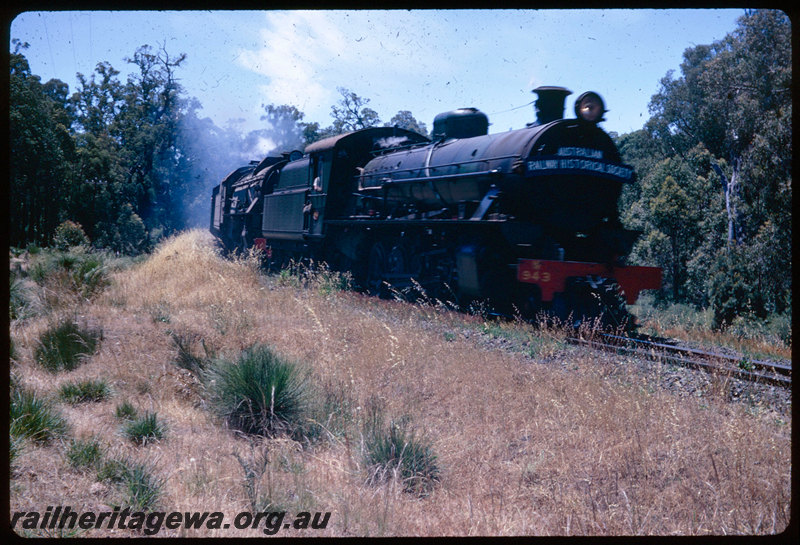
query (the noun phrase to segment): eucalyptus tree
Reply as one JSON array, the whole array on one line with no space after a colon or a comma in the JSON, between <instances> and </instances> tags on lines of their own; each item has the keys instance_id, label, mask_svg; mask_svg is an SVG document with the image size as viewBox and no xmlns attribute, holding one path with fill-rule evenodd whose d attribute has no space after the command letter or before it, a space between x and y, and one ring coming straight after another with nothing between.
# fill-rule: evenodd
<instances>
[{"instance_id":1,"label":"eucalyptus tree","mask_svg":"<svg viewBox=\"0 0 800 545\"><path fill-rule=\"evenodd\" d=\"M687 281L693 282L694 302L710 301L715 310L718 323L729 322L737 313L748 312L760 316L789 309L791 294L791 152L791 23L783 12L771 10L745 11L734 31L714 44L696 46L685 51L680 78L670 71L661 81L659 92L653 96L650 105L651 118L644 127L659 156L691 166L694 175L684 184L671 185L672 190L690 191L689 204L696 207L696 199L715 192L721 199L703 198L699 201L708 207L700 223L684 227L683 234L699 242L687 264ZM701 269L706 277L702 291L697 284ZM700 161L694 161L692 155L699 149L705 150ZM675 194L663 202L664 206L682 196ZM652 215L652 222L658 223L657 215Z\"/></svg>"},{"instance_id":2,"label":"eucalyptus tree","mask_svg":"<svg viewBox=\"0 0 800 545\"><path fill-rule=\"evenodd\" d=\"M9 56L9 201L11 213L9 220L9 240L12 245L45 244L49 242L56 227L61 219L65 219L63 195L72 173L69 162L75 151L69 132L70 118L63 99L64 83L54 79L42 85L40 77L32 74L27 60L22 52L29 45L14 39L14 50Z\"/></svg>"}]
</instances>

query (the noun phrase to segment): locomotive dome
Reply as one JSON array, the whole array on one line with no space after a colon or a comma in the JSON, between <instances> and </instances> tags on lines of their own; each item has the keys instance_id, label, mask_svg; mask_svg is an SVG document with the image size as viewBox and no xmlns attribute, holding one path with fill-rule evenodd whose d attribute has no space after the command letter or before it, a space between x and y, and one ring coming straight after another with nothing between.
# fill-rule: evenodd
<instances>
[{"instance_id":1,"label":"locomotive dome","mask_svg":"<svg viewBox=\"0 0 800 545\"><path fill-rule=\"evenodd\" d=\"M487 135L489 122L487 115L475 108L471 107L467 108L462 108L438 114L434 119L433 126L433 134L434 139L465 138Z\"/></svg>"}]
</instances>

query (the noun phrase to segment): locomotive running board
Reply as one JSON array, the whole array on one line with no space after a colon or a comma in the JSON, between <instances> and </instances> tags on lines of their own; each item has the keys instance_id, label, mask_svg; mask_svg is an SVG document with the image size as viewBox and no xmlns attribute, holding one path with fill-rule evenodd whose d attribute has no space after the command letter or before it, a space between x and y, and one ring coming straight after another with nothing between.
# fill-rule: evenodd
<instances>
[{"instance_id":1,"label":"locomotive running board","mask_svg":"<svg viewBox=\"0 0 800 545\"><path fill-rule=\"evenodd\" d=\"M657 267L635 266L620 266L616 267L602 263L586 262L543 260L519 259L517 266L517 278L519 282L535 284L541 289L541 301L546 302L552 301L554 294L565 291L567 279L574 277L596 276L613 279L619 284L628 304L636 303L640 291L647 289L660 289L662 280L662 269Z\"/></svg>"}]
</instances>

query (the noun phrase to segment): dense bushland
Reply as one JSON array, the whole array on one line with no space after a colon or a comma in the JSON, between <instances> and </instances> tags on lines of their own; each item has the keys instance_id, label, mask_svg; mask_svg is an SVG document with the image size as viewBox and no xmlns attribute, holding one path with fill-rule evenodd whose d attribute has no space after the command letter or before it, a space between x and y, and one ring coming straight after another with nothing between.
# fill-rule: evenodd
<instances>
[{"instance_id":1,"label":"dense bushland","mask_svg":"<svg viewBox=\"0 0 800 545\"><path fill-rule=\"evenodd\" d=\"M792 215L792 75L791 22L784 12L757 9L741 17L736 30L714 44L696 46L685 51L679 77L670 71L660 82L660 91L650 99L650 117L643 129L617 138L624 158L636 167L639 183L626 189L622 199L621 215L627 226L644 231L630 261L663 266L665 285L657 300L662 304L679 303L712 310L713 327L730 326L743 319L759 322L791 321Z\"/></svg>"}]
</instances>

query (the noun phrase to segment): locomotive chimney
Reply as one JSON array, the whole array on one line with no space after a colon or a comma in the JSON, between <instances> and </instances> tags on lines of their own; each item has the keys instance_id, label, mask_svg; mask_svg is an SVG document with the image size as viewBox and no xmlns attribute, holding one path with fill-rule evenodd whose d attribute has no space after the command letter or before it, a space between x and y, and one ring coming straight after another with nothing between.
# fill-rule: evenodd
<instances>
[{"instance_id":1,"label":"locomotive chimney","mask_svg":"<svg viewBox=\"0 0 800 545\"><path fill-rule=\"evenodd\" d=\"M566 97L572 92L566 88L555 86L540 86L532 91L537 93L538 97L534 104L537 118L535 124L545 124L563 118L564 112L564 105Z\"/></svg>"}]
</instances>

